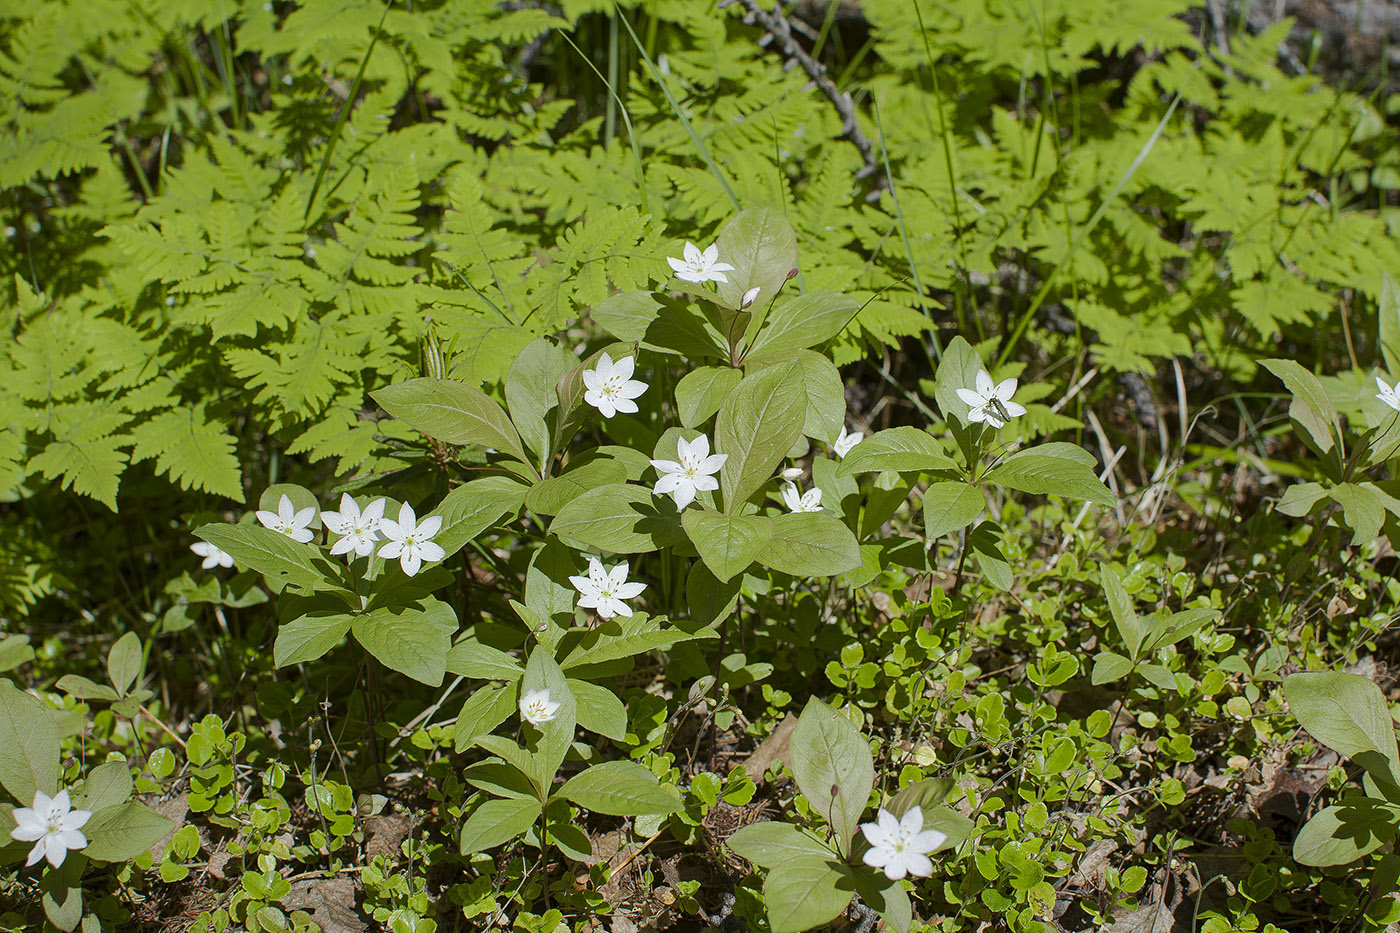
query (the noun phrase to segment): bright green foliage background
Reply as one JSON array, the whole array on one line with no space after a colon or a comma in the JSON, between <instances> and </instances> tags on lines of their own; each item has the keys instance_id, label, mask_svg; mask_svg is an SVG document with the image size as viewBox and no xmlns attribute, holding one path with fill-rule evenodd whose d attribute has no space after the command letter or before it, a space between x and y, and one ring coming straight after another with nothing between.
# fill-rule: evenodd
<instances>
[{"instance_id":1,"label":"bright green foliage background","mask_svg":"<svg viewBox=\"0 0 1400 933\"><path fill-rule=\"evenodd\" d=\"M1376 534L1395 532L1387 457L1328 464L1309 420L1289 428L1275 358L1320 373L1340 415L1379 430L1368 387L1396 321L1396 105L1383 86L1346 89L1278 61L1287 22L1252 36L1231 6L1228 52L1208 34L1206 12L1183 0L861 0L857 12L826 4L800 40L850 99L869 157L843 135L842 114L743 19L743 5L696 0L522 4L154 0L9 1L0 6L0 285L0 634L30 636L36 656L0 651L0 666L70 711L65 751L86 768L117 749L142 765L149 793L173 773L161 752L184 759L194 811L255 828L233 918L246 924L280 900L281 877L255 856L308 865L353 833L356 795L374 784L368 761L326 782L326 734L301 735L283 756L268 735L320 716L324 698L361 727L372 716L345 660L335 682L310 683L272 665L277 616L252 580L214 582L187 552L195 526L236 519L277 482L298 482L321 496L380 481L437 501L471 469L383 411L369 394L431 372L430 358L446 351L454 378L504 400L509 365L538 336L599 350L616 331L601 304L614 293L674 287L665 257L710 241L741 208L776 207L797 234L800 290L840 292L860 309L825 354L844 369L850 426L920 430L940 422L933 381L939 362L972 344L1000 378L1020 375L1025 440L1069 442L1113 463L1113 508L1000 490L988 525L949 545L984 505L953 483L902 506L913 482L873 467L815 476L849 524L867 501L863 545L925 523L918 556L788 592L745 590L750 640L717 663L693 644L673 651L654 691L632 694L621 750L688 795L670 834L713 856L707 813L751 791L724 766L693 780L666 730L695 680L718 673L728 694L710 712L750 748L817 694L861 720L876 746L877 789L951 775L981 836L915 898L918 921L963 930L995 915L1023 930L1046 928L1067 901L1085 924L1137 910L1187 845L1232 845L1246 856L1231 895L1206 902L1212 932L1317 916L1382 925L1398 910L1365 888L1383 853L1327 875L1294 863L1272 828L1190 809L1203 776L1239 792L1304 755L1276 682L1290 670L1340 668L1381 650L1399 591ZM362 903L375 919L431 916L430 902L482 925L499 905L529 930L551 931L559 919L479 883L497 870L460 846L468 882L426 885L446 839L364 862ZM102 709L82 746L60 676L99 679L110 646L128 631L143 635L155 707L190 746ZM374 716L403 743L446 820L462 815L462 783L426 692ZM470 553L482 573L452 595L494 626L527 562L503 534ZM284 853L272 842L292 819L280 788L309 772L321 839ZM687 594L683 565L646 564L658 602L701 615L709 591ZM159 863L166 884L199 858L187 835ZM762 924L761 884L737 883L735 913ZM569 923L613 907L582 893L563 907ZM685 372L668 357L650 391L670 395ZM1094 846L1112 858L1091 882L1074 874ZM679 921L695 892L674 884ZM258 774L237 775L246 742ZM800 795L787 815L815 820ZM0 904L19 887L0 872Z\"/></svg>"}]
</instances>

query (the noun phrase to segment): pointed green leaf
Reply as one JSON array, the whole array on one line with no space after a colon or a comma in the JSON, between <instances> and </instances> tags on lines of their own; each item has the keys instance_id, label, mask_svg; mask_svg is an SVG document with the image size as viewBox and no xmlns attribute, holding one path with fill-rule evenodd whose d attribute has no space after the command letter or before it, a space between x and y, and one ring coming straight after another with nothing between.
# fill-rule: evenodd
<instances>
[{"instance_id":1,"label":"pointed green leaf","mask_svg":"<svg viewBox=\"0 0 1400 933\"><path fill-rule=\"evenodd\" d=\"M0 679L0 782L22 807L32 806L36 789L51 796L58 791L60 743L58 731L48 707L40 700L19 690L7 679Z\"/></svg>"},{"instance_id":2,"label":"pointed green leaf","mask_svg":"<svg viewBox=\"0 0 1400 933\"><path fill-rule=\"evenodd\" d=\"M549 526L549 531L561 538L615 553L644 553L677 543L684 538L679 516L669 498L656 498L649 489L631 484L613 484L588 490L562 507Z\"/></svg>"},{"instance_id":3,"label":"pointed green leaf","mask_svg":"<svg viewBox=\"0 0 1400 933\"><path fill-rule=\"evenodd\" d=\"M688 509L681 515L684 529L705 563L721 583L729 581L748 567L770 543L774 534L774 520L762 515L740 516L709 512L698 509Z\"/></svg>"},{"instance_id":4,"label":"pointed green leaf","mask_svg":"<svg viewBox=\"0 0 1400 933\"><path fill-rule=\"evenodd\" d=\"M214 523L205 525L195 530L194 534L228 553L242 566L257 571L272 581L306 590L312 590L327 585L335 585L335 581L317 568L315 561L324 559L319 550L312 545L295 542L287 536L258 525Z\"/></svg>"},{"instance_id":5,"label":"pointed green leaf","mask_svg":"<svg viewBox=\"0 0 1400 933\"><path fill-rule=\"evenodd\" d=\"M500 846L524 834L540 817L542 810L539 799L513 798L487 800L476 808L463 823L459 837L459 850L462 855L468 855Z\"/></svg>"},{"instance_id":6,"label":"pointed green leaf","mask_svg":"<svg viewBox=\"0 0 1400 933\"><path fill-rule=\"evenodd\" d=\"M1051 443L1020 451L1009 456L986 474L986 481L1033 494L1051 494L1112 506L1115 501L1112 493L1098 478L1094 469L1095 460L1090 454L1071 444Z\"/></svg>"},{"instance_id":7,"label":"pointed green leaf","mask_svg":"<svg viewBox=\"0 0 1400 933\"><path fill-rule=\"evenodd\" d=\"M839 849L843 854L848 852L861 815L865 810L874 781L873 759L867 742L849 720L816 698L810 698L791 737L790 750L792 769L799 788L817 813L825 818L835 833Z\"/></svg>"},{"instance_id":8,"label":"pointed green leaf","mask_svg":"<svg viewBox=\"0 0 1400 933\"><path fill-rule=\"evenodd\" d=\"M923 502L925 537L930 540L952 532L959 531L971 525L986 507L985 496L980 488L960 481L947 481L931 483L924 493Z\"/></svg>"},{"instance_id":9,"label":"pointed green leaf","mask_svg":"<svg viewBox=\"0 0 1400 933\"><path fill-rule=\"evenodd\" d=\"M440 686L446 670L446 661L458 623L451 606L434 599L424 600L422 607L385 606L354 617L351 628L353 633L362 646L387 667L430 686Z\"/></svg>"},{"instance_id":10,"label":"pointed green leaf","mask_svg":"<svg viewBox=\"0 0 1400 933\"><path fill-rule=\"evenodd\" d=\"M884 430L864 439L843 457L837 472L840 476L889 470L902 473L949 470L955 469L955 464L944 452L936 440L926 432L916 428L904 426Z\"/></svg>"},{"instance_id":11,"label":"pointed green leaf","mask_svg":"<svg viewBox=\"0 0 1400 933\"><path fill-rule=\"evenodd\" d=\"M635 762L618 760L594 764L568 780L554 795L560 798L567 799L593 812L617 816L633 816L670 813L682 808L678 797L661 786L653 774L643 766Z\"/></svg>"},{"instance_id":12,"label":"pointed green leaf","mask_svg":"<svg viewBox=\"0 0 1400 933\"><path fill-rule=\"evenodd\" d=\"M782 514L773 519L774 533L768 547L759 554L758 561L771 569L797 576L832 576L850 571L861 566L861 555L858 541L845 524L831 515L818 512Z\"/></svg>"},{"instance_id":13,"label":"pointed green leaf","mask_svg":"<svg viewBox=\"0 0 1400 933\"><path fill-rule=\"evenodd\" d=\"M735 514L742 503L773 477L775 469L802 435L807 401L801 366L793 361L775 365L747 375L725 399L717 415L714 451L728 455L719 475L726 513Z\"/></svg>"},{"instance_id":14,"label":"pointed green leaf","mask_svg":"<svg viewBox=\"0 0 1400 933\"><path fill-rule=\"evenodd\" d=\"M479 389L451 379L416 378L388 386L371 393L374 400L391 415L430 437L455 445L471 444L499 450L528 463L519 435L500 405Z\"/></svg>"}]
</instances>

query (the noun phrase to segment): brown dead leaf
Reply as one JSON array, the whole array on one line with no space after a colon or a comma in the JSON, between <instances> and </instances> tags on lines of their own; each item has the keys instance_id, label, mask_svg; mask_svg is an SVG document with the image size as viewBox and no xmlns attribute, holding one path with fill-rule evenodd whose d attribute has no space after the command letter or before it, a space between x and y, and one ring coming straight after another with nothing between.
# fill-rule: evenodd
<instances>
[{"instance_id":1,"label":"brown dead leaf","mask_svg":"<svg viewBox=\"0 0 1400 933\"><path fill-rule=\"evenodd\" d=\"M1114 924L1104 927L1102 933L1172 933L1176 929L1174 912L1182 900L1181 884L1171 884L1164 886L1171 891L1171 898L1163 898L1163 886L1153 884L1143 894L1141 906L1136 909L1116 912Z\"/></svg>"},{"instance_id":2,"label":"brown dead leaf","mask_svg":"<svg viewBox=\"0 0 1400 933\"><path fill-rule=\"evenodd\" d=\"M789 748L791 734L798 721L796 716L789 713L769 737L765 739L744 763L745 769L753 783L761 785L768 768L776 761L790 765Z\"/></svg>"},{"instance_id":3,"label":"brown dead leaf","mask_svg":"<svg viewBox=\"0 0 1400 933\"><path fill-rule=\"evenodd\" d=\"M166 801L146 802L147 807L172 820L173 825L170 832L148 851L158 865L164 853L164 848L172 838L175 832L181 828L189 811L188 800L188 795L183 793Z\"/></svg>"},{"instance_id":4,"label":"brown dead leaf","mask_svg":"<svg viewBox=\"0 0 1400 933\"><path fill-rule=\"evenodd\" d=\"M282 900L282 904L291 909L310 910L313 919L321 928L324 933L367 933L369 927L355 910L356 885L349 879L341 877L304 879L293 883L289 892Z\"/></svg>"},{"instance_id":5,"label":"brown dead leaf","mask_svg":"<svg viewBox=\"0 0 1400 933\"><path fill-rule=\"evenodd\" d=\"M363 824L367 835L366 856L371 859L377 855L385 855L392 859L398 857L400 845L407 836L411 828L410 818L403 814L384 814L364 819Z\"/></svg>"}]
</instances>

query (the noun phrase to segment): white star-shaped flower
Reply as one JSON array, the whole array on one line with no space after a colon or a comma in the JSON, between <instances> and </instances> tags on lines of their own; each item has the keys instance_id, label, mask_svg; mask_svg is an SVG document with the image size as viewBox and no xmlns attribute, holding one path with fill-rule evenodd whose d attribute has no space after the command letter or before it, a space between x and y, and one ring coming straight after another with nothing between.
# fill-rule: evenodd
<instances>
[{"instance_id":1,"label":"white star-shaped flower","mask_svg":"<svg viewBox=\"0 0 1400 933\"><path fill-rule=\"evenodd\" d=\"M201 565L203 569L211 569L215 567L231 568L233 564L233 557L210 542L198 541L189 546L191 551L204 558Z\"/></svg>"},{"instance_id":2,"label":"white star-shaped flower","mask_svg":"<svg viewBox=\"0 0 1400 933\"><path fill-rule=\"evenodd\" d=\"M1397 395L1395 388L1389 385L1377 375L1376 380L1377 386L1380 390L1375 397L1394 410L1400 411L1400 395Z\"/></svg>"},{"instance_id":3,"label":"white star-shaped flower","mask_svg":"<svg viewBox=\"0 0 1400 933\"><path fill-rule=\"evenodd\" d=\"M594 608L601 619L610 619L615 615L632 616L632 611L624 601L636 597L647 587L643 583L627 582L628 568L624 562L607 569L596 557L590 557L590 564L587 576L570 576L569 580L581 595L577 603L580 608Z\"/></svg>"},{"instance_id":4,"label":"white star-shaped flower","mask_svg":"<svg viewBox=\"0 0 1400 933\"><path fill-rule=\"evenodd\" d=\"M296 511L288 495L283 494L280 499L277 513L265 510L257 510L256 516L260 523L269 529L282 534L300 543L311 542L315 536L313 531L308 526L315 516L316 510L313 506Z\"/></svg>"},{"instance_id":5,"label":"white star-shaped flower","mask_svg":"<svg viewBox=\"0 0 1400 933\"><path fill-rule=\"evenodd\" d=\"M381 538L379 530L387 500L380 498L371 503L362 511L348 494L342 494L339 511L322 511L321 516L324 525L332 532L340 537L331 548L331 555L339 555L354 550L357 555L363 557L370 555L374 548L374 543Z\"/></svg>"},{"instance_id":6,"label":"white star-shaped flower","mask_svg":"<svg viewBox=\"0 0 1400 933\"><path fill-rule=\"evenodd\" d=\"M976 391L960 387L956 390L958 397L971 408L967 418L970 423L985 422L993 428L1001 428L1010 419L1026 414L1026 408L1010 400L1017 387L1017 379L1013 377L996 384L986 370L979 370L976 376Z\"/></svg>"},{"instance_id":7,"label":"white star-shaped flower","mask_svg":"<svg viewBox=\"0 0 1400 933\"><path fill-rule=\"evenodd\" d=\"M842 458L863 439L863 432L852 432L848 433L846 428L843 423L841 431L836 441L832 446L835 453Z\"/></svg>"},{"instance_id":8,"label":"white star-shaped flower","mask_svg":"<svg viewBox=\"0 0 1400 933\"><path fill-rule=\"evenodd\" d=\"M527 691L521 698L519 702L520 714L524 720L534 725L539 725L555 719L560 703L550 700L550 693L548 689Z\"/></svg>"},{"instance_id":9,"label":"white star-shaped flower","mask_svg":"<svg viewBox=\"0 0 1400 933\"><path fill-rule=\"evenodd\" d=\"M445 550L430 539L442 528L442 516L429 516L420 525L410 504L406 502L401 505L398 521L380 518L378 530L388 542L379 548L378 557L389 559L398 558L405 573L411 577L417 573L423 561L439 561L446 556Z\"/></svg>"},{"instance_id":10,"label":"white star-shaped flower","mask_svg":"<svg viewBox=\"0 0 1400 933\"><path fill-rule=\"evenodd\" d=\"M727 283L726 271L735 271L735 267L727 263L718 262L718 247L716 242L702 252L698 247L687 241L684 248L684 261L668 256L667 260L675 272L677 279L698 284L711 281Z\"/></svg>"},{"instance_id":11,"label":"white star-shaped flower","mask_svg":"<svg viewBox=\"0 0 1400 933\"><path fill-rule=\"evenodd\" d=\"M35 843L25 864L30 867L45 857L53 868L61 867L69 849L80 849L88 845L88 840L80 830L93 814L89 810L72 810L69 794L66 788L51 798L41 791L36 791L32 807L14 809L11 815L16 824L10 835L14 840Z\"/></svg>"},{"instance_id":12,"label":"white star-shaped flower","mask_svg":"<svg viewBox=\"0 0 1400 933\"><path fill-rule=\"evenodd\" d=\"M629 356L614 362L605 351L599 358L594 369L583 370L582 377L587 390L584 396L584 401L595 407L607 418L611 418L618 412L635 413L639 408L633 400L643 394L648 387L646 383L631 378L634 372L635 360Z\"/></svg>"},{"instance_id":13,"label":"white star-shaped flower","mask_svg":"<svg viewBox=\"0 0 1400 933\"><path fill-rule=\"evenodd\" d=\"M800 495L797 487L794 483L790 483L785 486L782 494L785 503L791 512L797 513L804 512L821 512L822 489L815 487Z\"/></svg>"},{"instance_id":14,"label":"white star-shaped flower","mask_svg":"<svg viewBox=\"0 0 1400 933\"><path fill-rule=\"evenodd\" d=\"M677 455L680 461L650 460L651 464L662 474L653 489L655 495L671 494L678 509L683 509L694 500L697 491L717 489L719 484L713 475L719 471L727 459L727 454L710 454L710 446L706 435L700 435L693 441L689 442L679 437L677 444Z\"/></svg>"},{"instance_id":15,"label":"white star-shaped flower","mask_svg":"<svg viewBox=\"0 0 1400 933\"><path fill-rule=\"evenodd\" d=\"M879 810L876 823L861 824L860 828L871 847L863 854L863 861L869 866L882 869L889 880L901 880L906 874L925 878L933 873L933 865L927 854L938 848L947 839L947 835L937 830L923 830L923 817L920 807L914 805L899 819L883 808Z\"/></svg>"}]
</instances>

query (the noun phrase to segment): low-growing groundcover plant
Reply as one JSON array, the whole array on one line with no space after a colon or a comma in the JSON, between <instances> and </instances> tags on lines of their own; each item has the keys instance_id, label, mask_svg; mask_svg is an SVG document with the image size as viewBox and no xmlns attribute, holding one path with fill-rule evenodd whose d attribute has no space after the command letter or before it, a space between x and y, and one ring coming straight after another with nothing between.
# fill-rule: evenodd
<instances>
[{"instance_id":1,"label":"low-growing groundcover plant","mask_svg":"<svg viewBox=\"0 0 1400 933\"><path fill-rule=\"evenodd\" d=\"M0 928L259 930L874 930L1380 930L1400 920L1394 696L1400 349L1394 112L1383 84L1333 87L1243 4L956 2L412 4L326 0L90 6L60 1L0 13L6 418L0 431Z\"/></svg>"}]
</instances>

